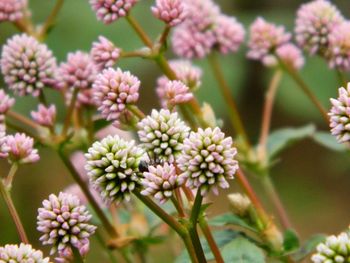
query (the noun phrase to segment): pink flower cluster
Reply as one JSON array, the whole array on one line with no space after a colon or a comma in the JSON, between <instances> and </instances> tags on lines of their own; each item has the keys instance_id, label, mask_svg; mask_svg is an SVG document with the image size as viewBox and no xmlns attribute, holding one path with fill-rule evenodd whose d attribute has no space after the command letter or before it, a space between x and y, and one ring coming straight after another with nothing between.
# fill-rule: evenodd
<instances>
[{"instance_id":1,"label":"pink flower cluster","mask_svg":"<svg viewBox=\"0 0 350 263\"><path fill-rule=\"evenodd\" d=\"M168 24L170 26L175 26L183 22L186 17L186 6L184 1L182 0L156 0L156 5L151 8L152 12L154 16Z\"/></svg>"},{"instance_id":2,"label":"pink flower cluster","mask_svg":"<svg viewBox=\"0 0 350 263\"><path fill-rule=\"evenodd\" d=\"M0 89L0 115L6 114L9 109L14 105L15 101L15 99L11 97L2 89Z\"/></svg>"},{"instance_id":3,"label":"pink flower cluster","mask_svg":"<svg viewBox=\"0 0 350 263\"><path fill-rule=\"evenodd\" d=\"M246 56L251 59L261 61L264 65L269 66L275 66L279 65L278 60L279 59L293 68L298 69L302 67L304 63L304 59L302 53L294 44L290 43L291 38L291 34L285 31L285 28L282 26L276 26L275 24L267 22L264 18L258 17L253 23L250 27L250 37L248 45L249 46L249 50Z\"/></svg>"},{"instance_id":4,"label":"pink flower cluster","mask_svg":"<svg viewBox=\"0 0 350 263\"><path fill-rule=\"evenodd\" d=\"M93 45L90 53L92 58L95 63L99 68L100 69L111 67L117 62L120 56L121 51L119 48L115 47L113 43L110 40L100 35L97 42L93 42Z\"/></svg>"},{"instance_id":5,"label":"pink flower cluster","mask_svg":"<svg viewBox=\"0 0 350 263\"><path fill-rule=\"evenodd\" d=\"M235 18L226 16L221 13L219 8L212 0L185 0L186 8L188 13L184 22L177 26L172 37L173 50L178 56L188 58L202 58L209 54L214 49L218 49L221 53L236 52L244 39L244 30L242 26Z\"/></svg>"},{"instance_id":6,"label":"pink flower cluster","mask_svg":"<svg viewBox=\"0 0 350 263\"><path fill-rule=\"evenodd\" d=\"M17 21L21 19L25 14L25 10L27 7L27 0L4 0L0 1L0 22L3 21Z\"/></svg>"},{"instance_id":7,"label":"pink flower cluster","mask_svg":"<svg viewBox=\"0 0 350 263\"><path fill-rule=\"evenodd\" d=\"M162 106L165 108L171 108L179 104L185 103L191 101L189 100L193 99L193 95L190 91L189 87L186 86L183 82L179 81L168 81L166 85L164 87L162 86L158 86L157 91L158 96L161 100Z\"/></svg>"},{"instance_id":8,"label":"pink flower cluster","mask_svg":"<svg viewBox=\"0 0 350 263\"><path fill-rule=\"evenodd\" d=\"M45 127L49 127L49 128L54 126L56 118L56 109L55 105L51 105L48 107L42 104L39 104L38 106L38 110L36 111L32 111L31 114L32 117L35 122Z\"/></svg>"}]
</instances>

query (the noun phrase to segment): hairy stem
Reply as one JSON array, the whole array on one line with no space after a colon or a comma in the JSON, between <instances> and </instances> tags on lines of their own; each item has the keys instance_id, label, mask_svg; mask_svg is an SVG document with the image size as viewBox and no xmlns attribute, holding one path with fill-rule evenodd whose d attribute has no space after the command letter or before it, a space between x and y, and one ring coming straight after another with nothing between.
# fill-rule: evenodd
<instances>
[{"instance_id":1,"label":"hairy stem","mask_svg":"<svg viewBox=\"0 0 350 263\"><path fill-rule=\"evenodd\" d=\"M213 52L208 58L209 59L209 63L213 71L215 77L219 85L218 85L223 96L227 106L228 106L231 123L236 132L243 138L245 143L250 146L249 142L248 137L242 122L236 103L233 98L230 88L225 78L223 73L222 68L218 60L216 53Z\"/></svg>"},{"instance_id":2,"label":"hairy stem","mask_svg":"<svg viewBox=\"0 0 350 263\"><path fill-rule=\"evenodd\" d=\"M11 196L10 191L5 184L4 180L0 180L0 191L3 198L4 199L8 209L13 221L15 224L18 234L20 238L21 242L28 244L28 239L24 228L16 209L12 199Z\"/></svg>"},{"instance_id":3,"label":"hairy stem","mask_svg":"<svg viewBox=\"0 0 350 263\"><path fill-rule=\"evenodd\" d=\"M280 219L282 225L284 229L288 229L292 227L287 213L280 198L272 181L270 175L267 174L262 177L262 182L263 186L265 189L269 198L276 209L278 215Z\"/></svg>"},{"instance_id":4,"label":"hairy stem","mask_svg":"<svg viewBox=\"0 0 350 263\"><path fill-rule=\"evenodd\" d=\"M266 157L266 152L267 140L269 133L271 121L272 113L273 106L276 93L277 90L282 77L282 71L278 69L277 69L274 74L271 81L268 89L265 96L265 101L262 119L262 124L260 137L259 142L260 154L263 159Z\"/></svg>"},{"instance_id":5,"label":"hairy stem","mask_svg":"<svg viewBox=\"0 0 350 263\"><path fill-rule=\"evenodd\" d=\"M69 158L66 153L64 153L62 149L58 149L58 153L61 159L69 171L73 178L80 187L87 198L90 204L101 221L102 225L103 225L107 232L111 237L115 238L119 236L116 230L110 222L105 214L95 199L92 195L87 185L83 180L70 161Z\"/></svg>"},{"instance_id":6,"label":"hairy stem","mask_svg":"<svg viewBox=\"0 0 350 263\"><path fill-rule=\"evenodd\" d=\"M209 226L204 217L200 216L202 217L199 217L199 224L202 231L205 237L217 263L224 263L219 247L218 247L212 234Z\"/></svg>"},{"instance_id":7,"label":"hairy stem","mask_svg":"<svg viewBox=\"0 0 350 263\"><path fill-rule=\"evenodd\" d=\"M44 39L45 38L48 31L53 25L57 16L63 5L64 1L65 0L57 0L55 5L50 14L46 20L44 24L41 29L39 36L40 39Z\"/></svg>"}]
</instances>

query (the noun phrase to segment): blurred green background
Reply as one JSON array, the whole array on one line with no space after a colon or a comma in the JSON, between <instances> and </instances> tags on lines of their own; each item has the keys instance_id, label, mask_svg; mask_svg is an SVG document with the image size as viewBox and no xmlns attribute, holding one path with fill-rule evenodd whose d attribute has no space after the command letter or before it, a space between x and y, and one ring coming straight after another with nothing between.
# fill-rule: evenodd
<instances>
[{"instance_id":1,"label":"blurred green background","mask_svg":"<svg viewBox=\"0 0 350 263\"><path fill-rule=\"evenodd\" d=\"M349 196L350 176L350 158L345 154L332 152L316 144L310 140L305 140L292 148L285 151L272 171L274 181L296 229L303 239L314 233L337 233L346 228L350 222ZM65 60L67 52L80 49L88 52L91 44L100 34L112 40L118 46L126 50L132 50L142 46L141 42L123 19L107 26L97 21L87 0L66 0L56 24L47 40L47 44L53 51L59 61ZM21 167L15 179L13 193L14 199L25 227L30 234L30 239L36 247L40 247L37 241L39 234L35 229L36 223L36 211L42 200L52 193L57 193L71 182L70 177L55 154L47 149L40 149L41 161L36 164ZM220 58L229 82L252 141L256 142L260 126L262 104L266 87L272 72L259 64L245 59L247 47L243 45L237 54ZM328 130L317 111L309 101L289 77L284 75L282 83L278 91L277 100L273 116L272 129L289 126L299 126L314 122L320 130ZM289 31L293 30L295 11L303 1L289 0L217 0L224 13L236 16L247 28L257 16L262 16L273 22L284 24ZM330 108L329 97L336 97L339 84L335 72L329 70L323 59L306 57L306 64L301 74L325 106ZM140 78L142 83L140 106L145 112L149 112L151 108L158 107L154 90L156 78L162 73L152 62L138 59L125 59L117 65L129 70ZM204 69L203 85L197 93L200 101L211 103L218 117L227 120L226 109L206 60L199 60L194 62ZM151 16L149 8L153 1L149 0L142 0L131 12L154 39L162 28L162 24ZM0 201L0 244L13 243L18 242L15 228L1 199ZM44 21L54 4L55 0L29 0L34 21L38 23ZM227 210L226 194L238 189L234 181L230 191L221 191L218 204L208 210L211 215ZM29 115L29 111L36 106L33 98L22 98L17 100L15 109ZM6 39L17 32L13 25L6 23L0 23L0 47L4 44ZM346 0L334 1L346 17L350 18L350 2ZM1 176L5 176L9 168L5 161L0 161ZM48 92L50 100L62 105L62 101L53 93ZM250 177L258 192L264 195L256 178ZM225 123L224 130L230 134L230 126ZM94 260L93 252L89 262L103 262ZM164 258L160 258L158 262L162 262Z\"/></svg>"}]
</instances>

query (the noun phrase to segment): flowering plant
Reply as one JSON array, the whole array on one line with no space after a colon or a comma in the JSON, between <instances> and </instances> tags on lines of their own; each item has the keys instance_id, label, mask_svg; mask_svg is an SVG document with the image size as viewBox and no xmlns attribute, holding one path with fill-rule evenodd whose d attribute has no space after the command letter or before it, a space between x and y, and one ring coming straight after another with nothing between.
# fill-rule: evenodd
<instances>
[{"instance_id":1,"label":"flowering plant","mask_svg":"<svg viewBox=\"0 0 350 263\"><path fill-rule=\"evenodd\" d=\"M175 250L170 257L177 262L302 262L305 258L317 263L350 262L350 231L346 229L338 235L316 235L302 244L271 178L271 170L282 150L298 140L309 137L329 148L344 152L348 151L350 139L350 85L347 74L350 70L350 23L334 4L326 0L315 0L302 4L296 12L294 34L262 17L257 17L247 30L236 17L227 15L213 0L155 0L151 6L147 6L149 15L164 25L157 38L151 37L132 14L141 0L89 0L90 5L98 21L108 27L125 20L144 45L134 50L123 49L115 42L100 34L92 44L89 51L79 50L65 54L66 60L60 63L46 41L53 30L65 1L58 0L42 25L35 25L27 0L0 0L0 22L14 24L19 32L8 38L1 48L0 65L4 88L0 90L0 158L9 162L9 171L0 179L0 192L17 230L19 242L0 246L0 262L118 262L156 262L149 250L162 241ZM50 249L46 257L46 248L37 251L35 237L28 235L12 196L18 169L34 163L39 163L45 149L52 149L76 182L45 198L37 214L37 230L41 235L39 241ZM243 119L222 66L220 58L236 53L246 43L247 50L246 58L273 72L263 105L260 134L256 142ZM314 125L298 128L288 128L270 132L273 108L282 75L288 75L307 97L330 129L326 131L318 131ZM306 61L302 51L326 61L330 70L335 71L339 79L338 97L330 99L331 109L326 110L300 73ZM127 58L153 62L162 72L154 82L157 99L152 102L152 111L143 110L141 102L143 91L151 92L133 68L124 69L123 62ZM206 59L216 83L213 92L222 94L228 117L228 121L222 121L214 108L198 99L197 91L206 85L203 70L194 62ZM231 191L225 198L231 207L227 213L212 216L210 210L223 192ZM254 175L260 182L273 209L266 209L266 201L251 183ZM30 114L14 110L19 101L35 101ZM89 253L97 239L101 246L96 256ZM229 188L237 183L241 190L234 191ZM169 60L171 48L175 57ZM181 240L181 246L170 241Z\"/></svg>"}]
</instances>

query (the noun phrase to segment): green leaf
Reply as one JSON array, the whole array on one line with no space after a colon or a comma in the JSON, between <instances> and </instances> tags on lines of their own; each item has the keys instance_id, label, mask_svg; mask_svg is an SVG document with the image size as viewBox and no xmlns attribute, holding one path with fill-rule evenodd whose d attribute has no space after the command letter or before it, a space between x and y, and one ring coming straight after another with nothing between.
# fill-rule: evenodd
<instances>
[{"instance_id":1,"label":"green leaf","mask_svg":"<svg viewBox=\"0 0 350 263\"><path fill-rule=\"evenodd\" d=\"M241 233L237 231L231 230L219 230L221 231L217 231L213 232L213 235L216 242L219 248L221 248L225 246L225 245L229 243L236 238L241 236ZM213 260L214 260L214 257L206 240L202 238L201 237L201 242L205 256L208 261ZM186 263L190 262L190 259L188 254L186 250L184 250L181 254L175 261L175 263Z\"/></svg>"},{"instance_id":2,"label":"green leaf","mask_svg":"<svg viewBox=\"0 0 350 263\"><path fill-rule=\"evenodd\" d=\"M213 219L209 220L209 224L213 226L217 226L234 225L239 226L245 228L254 232L257 232L257 230L235 214L227 213L214 217Z\"/></svg>"},{"instance_id":3,"label":"green leaf","mask_svg":"<svg viewBox=\"0 0 350 263\"><path fill-rule=\"evenodd\" d=\"M328 132L316 132L313 137L314 141L323 146L331 150L340 152L348 150L347 149L347 147L345 145L338 143L335 137Z\"/></svg>"},{"instance_id":4,"label":"green leaf","mask_svg":"<svg viewBox=\"0 0 350 263\"><path fill-rule=\"evenodd\" d=\"M300 261L306 257L315 250L316 246L320 243L326 240L326 235L322 234L318 234L309 238L302 246L293 256L293 257L296 261Z\"/></svg>"},{"instance_id":5,"label":"green leaf","mask_svg":"<svg viewBox=\"0 0 350 263\"><path fill-rule=\"evenodd\" d=\"M284 247L285 252L287 252L295 250L299 248L300 244L299 239L296 233L293 229L287 229L284 233L283 247Z\"/></svg>"},{"instance_id":6,"label":"green leaf","mask_svg":"<svg viewBox=\"0 0 350 263\"><path fill-rule=\"evenodd\" d=\"M265 256L262 250L253 243L251 242L247 239L243 237L238 237L227 244L222 248L221 252L225 262L229 262L250 263L262 263L266 262L265 260Z\"/></svg>"},{"instance_id":7,"label":"green leaf","mask_svg":"<svg viewBox=\"0 0 350 263\"><path fill-rule=\"evenodd\" d=\"M315 126L311 124L309 124L309 125L298 128L286 128L280 129L271 133L268 139L267 146L270 160L274 157L280 152L289 146L301 140L312 136L315 132Z\"/></svg>"}]
</instances>

